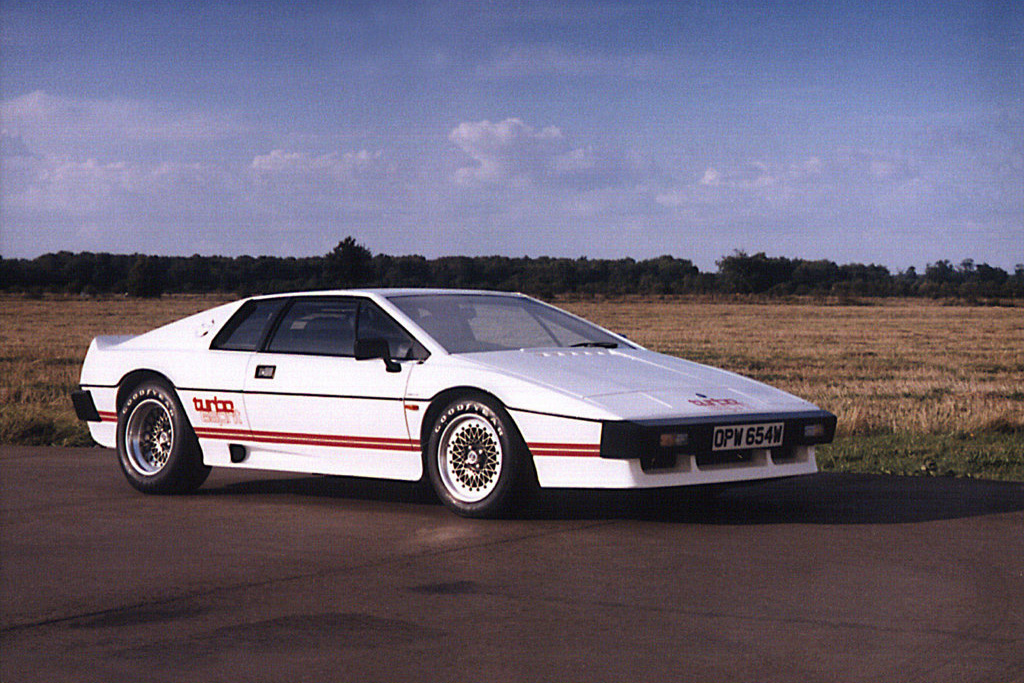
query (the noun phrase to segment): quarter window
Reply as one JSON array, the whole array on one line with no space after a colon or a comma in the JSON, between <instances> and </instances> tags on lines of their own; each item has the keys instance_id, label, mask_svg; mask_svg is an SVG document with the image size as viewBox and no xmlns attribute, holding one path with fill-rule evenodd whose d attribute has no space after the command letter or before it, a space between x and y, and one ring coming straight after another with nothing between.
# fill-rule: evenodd
<instances>
[{"instance_id":1,"label":"quarter window","mask_svg":"<svg viewBox=\"0 0 1024 683\"><path fill-rule=\"evenodd\" d=\"M211 344L211 348L225 350L256 351L267 329L287 299L280 298L250 301L240 309L217 335Z\"/></svg>"}]
</instances>

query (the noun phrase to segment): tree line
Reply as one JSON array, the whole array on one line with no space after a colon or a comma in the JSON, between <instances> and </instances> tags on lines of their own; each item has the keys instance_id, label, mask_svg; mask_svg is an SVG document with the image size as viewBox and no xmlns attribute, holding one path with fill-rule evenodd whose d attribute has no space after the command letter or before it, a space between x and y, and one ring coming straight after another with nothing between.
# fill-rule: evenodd
<instances>
[{"instance_id":1,"label":"tree line","mask_svg":"<svg viewBox=\"0 0 1024 683\"><path fill-rule=\"evenodd\" d=\"M429 259L419 255L397 256L374 254L349 236L326 255L309 257L194 256L190 257L57 252L30 259L0 259L0 291L29 293L122 294L139 297L157 297L165 293L235 292L241 295L363 286L468 288L519 291L545 297L560 295L605 295L746 294L771 296L880 297L891 296L957 298L972 301L1024 298L1024 264L1018 264L1013 273L967 259L956 265L946 259L928 265L921 274L912 267L893 273L883 265L837 264L828 260L806 260L737 251L717 261L717 272L703 272L689 260L666 255L645 260L493 256L451 256Z\"/></svg>"}]
</instances>

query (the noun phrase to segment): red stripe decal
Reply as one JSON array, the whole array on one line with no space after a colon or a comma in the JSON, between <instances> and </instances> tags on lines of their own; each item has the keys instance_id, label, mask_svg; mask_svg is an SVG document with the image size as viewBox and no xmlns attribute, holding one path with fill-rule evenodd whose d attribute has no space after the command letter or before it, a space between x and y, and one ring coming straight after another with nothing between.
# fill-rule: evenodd
<instances>
[{"instance_id":1,"label":"red stripe decal","mask_svg":"<svg viewBox=\"0 0 1024 683\"><path fill-rule=\"evenodd\" d=\"M586 457L600 457L600 446L591 444L555 443L544 443L538 442L529 444L530 451L536 456Z\"/></svg>"},{"instance_id":2,"label":"red stripe decal","mask_svg":"<svg viewBox=\"0 0 1024 683\"><path fill-rule=\"evenodd\" d=\"M117 412L100 411L96 411L102 422L117 422Z\"/></svg>"},{"instance_id":3,"label":"red stripe decal","mask_svg":"<svg viewBox=\"0 0 1024 683\"><path fill-rule=\"evenodd\" d=\"M196 427L195 432L198 437L225 440L256 441L254 442L284 444L357 448L396 451L416 451L420 449L419 442L415 440L380 437L371 437L259 431L251 432L247 430Z\"/></svg>"},{"instance_id":4,"label":"red stripe decal","mask_svg":"<svg viewBox=\"0 0 1024 683\"><path fill-rule=\"evenodd\" d=\"M338 438L361 442L380 442L396 444L406 444L415 443L408 439L404 439L380 437L340 436L282 432L260 431L252 431L251 434L256 437L263 438L291 438L295 437L304 438Z\"/></svg>"}]
</instances>

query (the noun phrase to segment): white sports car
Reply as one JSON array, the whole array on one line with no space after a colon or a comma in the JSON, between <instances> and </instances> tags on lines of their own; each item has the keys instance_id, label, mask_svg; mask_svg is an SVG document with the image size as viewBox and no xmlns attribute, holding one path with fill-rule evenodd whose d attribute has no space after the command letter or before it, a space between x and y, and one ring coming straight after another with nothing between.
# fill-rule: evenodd
<instances>
[{"instance_id":1,"label":"white sports car","mask_svg":"<svg viewBox=\"0 0 1024 683\"><path fill-rule=\"evenodd\" d=\"M814 445L832 440L837 417L795 396L729 372L648 351L628 339L525 295L492 292L437 290L355 290L262 296L227 304L134 337L98 337L90 344L73 404L99 444L117 449L124 476L141 492L187 492L201 485L213 466L430 481L443 503L462 516L494 516L511 508L521 493L534 487L643 488L731 482L816 473Z\"/></svg>"}]
</instances>

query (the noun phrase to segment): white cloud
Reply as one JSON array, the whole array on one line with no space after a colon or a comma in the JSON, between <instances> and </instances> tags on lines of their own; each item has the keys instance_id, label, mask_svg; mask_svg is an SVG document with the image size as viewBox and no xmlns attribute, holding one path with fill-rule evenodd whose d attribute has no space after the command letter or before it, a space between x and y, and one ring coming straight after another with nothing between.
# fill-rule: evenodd
<instances>
[{"instance_id":1,"label":"white cloud","mask_svg":"<svg viewBox=\"0 0 1024 683\"><path fill-rule=\"evenodd\" d=\"M712 187L723 187L744 190L759 189L769 187L775 184L776 180L770 171L768 165L762 162L749 162L724 172L724 173L712 167L706 169L700 181L701 185Z\"/></svg>"},{"instance_id":2,"label":"white cloud","mask_svg":"<svg viewBox=\"0 0 1024 683\"><path fill-rule=\"evenodd\" d=\"M24 139L31 148L40 152L58 154L81 148L94 155L103 148L127 144L200 142L237 137L252 134L252 128L228 115L171 109L135 100L71 98L36 91L0 102L0 116L5 134Z\"/></svg>"},{"instance_id":3,"label":"white cloud","mask_svg":"<svg viewBox=\"0 0 1024 683\"><path fill-rule=\"evenodd\" d=\"M895 156L862 150L841 152L829 156L817 155L794 161L757 160L738 162L720 160L674 182L651 183L644 190L652 202L686 224L730 226L776 223L780 225L852 225L871 220L898 221L927 209L925 196L932 193L929 184L921 180L910 161Z\"/></svg>"},{"instance_id":4,"label":"white cloud","mask_svg":"<svg viewBox=\"0 0 1024 683\"><path fill-rule=\"evenodd\" d=\"M592 148L589 147L585 148L577 148L556 157L553 162L554 170L559 173L569 173L589 171L595 168L597 164L597 159Z\"/></svg>"},{"instance_id":5,"label":"white cloud","mask_svg":"<svg viewBox=\"0 0 1024 683\"><path fill-rule=\"evenodd\" d=\"M829 176L832 180L854 184L870 181L877 183L901 183L911 180L919 174L908 159L890 153L868 150L840 151L823 169L823 175Z\"/></svg>"},{"instance_id":6,"label":"white cloud","mask_svg":"<svg viewBox=\"0 0 1024 683\"><path fill-rule=\"evenodd\" d=\"M304 152L275 149L267 154L254 157L250 165L259 180L264 181L284 175L304 175L328 177L337 182L344 182L352 180L360 173L382 170L383 151L379 150L371 152L366 150L350 151L342 153L333 152L315 156Z\"/></svg>"},{"instance_id":7,"label":"white cloud","mask_svg":"<svg viewBox=\"0 0 1024 683\"><path fill-rule=\"evenodd\" d=\"M637 182L642 162L600 153L591 146L574 146L559 127L550 126L537 130L516 117L494 123L486 121L461 123L449 133L449 140L475 161L474 165L459 167L453 177L457 184L469 188L530 188L531 192L544 191L566 194L591 191L602 188L632 186Z\"/></svg>"},{"instance_id":8,"label":"white cloud","mask_svg":"<svg viewBox=\"0 0 1024 683\"><path fill-rule=\"evenodd\" d=\"M456 169L452 176L455 188L441 188L430 204L439 225L473 225L487 229L466 231L474 236L459 239L476 253L487 253L487 242L497 230L505 243L526 245L531 254L564 253L566 249L610 250L620 243L636 244L622 233L623 226L643 223L643 212L649 210L648 199L637 190L646 174L652 172L641 154L611 154L588 144L579 144L558 126L536 128L516 117L498 121L472 121L460 123L449 134L450 143L473 161Z\"/></svg>"},{"instance_id":9,"label":"white cloud","mask_svg":"<svg viewBox=\"0 0 1024 683\"><path fill-rule=\"evenodd\" d=\"M794 162L772 162L759 160L742 162L719 162L706 166L700 176L658 188L653 193L654 202L667 207L680 207L686 205L718 204L726 207L741 198L746 202L759 202L780 206L814 206L829 197L855 203L869 203L871 198L915 183L919 174L907 159L866 151L841 152L828 158L813 156Z\"/></svg>"},{"instance_id":10,"label":"white cloud","mask_svg":"<svg viewBox=\"0 0 1024 683\"><path fill-rule=\"evenodd\" d=\"M43 160L26 160L16 164L5 164L5 203L10 207L22 208L40 212L58 212L71 215L85 215L98 212L109 207L113 198L128 191L131 171L124 162L105 164L92 159L81 162L67 160L47 159Z\"/></svg>"},{"instance_id":11,"label":"white cloud","mask_svg":"<svg viewBox=\"0 0 1024 683\"><path fill-rule=\"evenodd\" d=\"M708 167L705 171L700 181L700 185L712 186L716 186L720 184L722 178L721 173L712 167Z\"/></svg>"},{"instance_id":12,"label":"white cloud","mask_svg":"<svg viewBox=\"0 0 1024 683\"><path fill-rule=\"evenodd\" d=\"M522 141L537 140L561 140L564 136L558 127L548 126L538 131L526 124L520 119L512 117L496 123L485 120L477 122L461 122L449 135L449 139L469 153L478 150L492 152L507 148Z\"/></svg>"},{"instance_id":13,"label":"white cloud","mask_svg":"<svg viewBox=\"0 0 1024 683\"><path fill-rule=\"evenodd\" d=\"M255 157L247 167L230 163L101 161L92 158L77 160L52 156L21 156L4 158L2 172L4 208L26 215L60 214L69 217L189 213L218 208L197 206L203 201L223 207L225 203L244 213L252 209L252 200L269 191L275 202L286 196L300 202L312 196L348 196L361 191L357 181L387 171L381 166L382 153L363 150L319 155L274 150L267 154Z\"/></svg>"},{"instance_id":14,"label":"white cloud","mask_svg":"<svg viewBox=\"0 0 1024 683\"><path fill-rule=\"evenodd\" d=\"M168 162L152 164L121 161L104 163L91 158L81 161L51 157L20 157L6 160L3 167L4 203L8 208L32 214L58 213L68 216L102 215L106 212L174 209L213 193L240 189L228 169L215 165L198 163Z\"/></svg>"},{"instance_id":15,"label":"white cloud","mask_svg":"<svg viewBox=\"0 0 1024 683\"><path fill-rule=\"evenodd\" d=\"M550 174L554 169L554 161L565 149L564 136L559 128L551 126L536 130L517 118L509 118L496 123L485 120L476 122L462 122L449 133L449 140L476 161L476 165L459 168L456 172L455 179L457 183L469 186L508 184L521 187L530 185L540 177Z\"/></svg>"}]
</instances>

